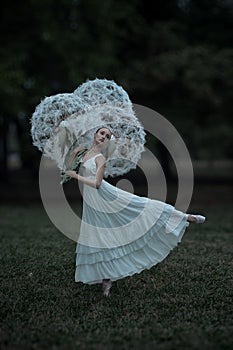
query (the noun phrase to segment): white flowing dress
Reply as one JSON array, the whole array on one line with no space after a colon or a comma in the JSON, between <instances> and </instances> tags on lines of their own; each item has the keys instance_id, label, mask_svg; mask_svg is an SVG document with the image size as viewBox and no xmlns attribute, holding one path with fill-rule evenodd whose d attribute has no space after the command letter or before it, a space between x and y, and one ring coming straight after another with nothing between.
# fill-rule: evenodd
<instances>
[{"instance_id":1,"label":"white flowing dress","mask_svg":"<svg viewBox=\"0 0 233 350\"><path fill-rule=\"evenodd\" d=\"M187 219L187 214L175 209L174 207L164 202L136 195L115 187L103 179L99 189L83 184L83 208L81 228L76 248L76 261L75 282L81 282L89 284L101 283L104 278L109 278L113 281L138 273L150 268L165 259L171 251L181 240L186 228L190 225ZM80 170L80 174L86 177L95 179L96 173L96 165L95 158L102 154L98 154L84 162L81 162Z\"/></svg>"}]
</instances>

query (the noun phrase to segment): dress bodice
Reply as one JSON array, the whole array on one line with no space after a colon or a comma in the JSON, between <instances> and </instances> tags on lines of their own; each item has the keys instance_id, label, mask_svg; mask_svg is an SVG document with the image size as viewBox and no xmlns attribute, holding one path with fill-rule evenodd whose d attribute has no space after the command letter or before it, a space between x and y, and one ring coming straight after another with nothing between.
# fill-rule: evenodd
<instances>
[{"instance_id":1,"label":"dress bodice","mask_svg":"<svg viewBox=\"0 0 233 350\"><path fill-rule=\"evenodd\" d=\"M96 175L96 165L95 161L96 157L101 156L99 155L103 156L101 155L103 154L99 153L85 161L83 161L83 157L81 158L80 171L80 175L87 177L95 177Z\"/></svg>"}]
</instances>

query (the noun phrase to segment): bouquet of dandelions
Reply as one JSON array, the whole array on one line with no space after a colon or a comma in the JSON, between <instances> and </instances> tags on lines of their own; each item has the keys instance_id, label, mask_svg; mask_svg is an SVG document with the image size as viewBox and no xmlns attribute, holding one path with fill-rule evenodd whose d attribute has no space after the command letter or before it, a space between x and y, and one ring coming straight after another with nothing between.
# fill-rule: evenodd
<instances>
[{"instance_id":1,"label":"bouquet of dandelions","mask_svg":"<svg viewBox=\"0 0 233 350\"><path fill-rule=\"evenodd\" d=\"M61 184L63 184L70 180L72 178L66 174L66 171L70 170L74 170L77 174L79 171L79 169L81 164L81 160L83 156L87 153L88 149L86 148L76 153L75 150L75 146L76 148L75 144L67 153L67 155L65 159L64 166L63 170L61 170Z\"/></svg>"},{"instance_id":2,"label":"bouquet of dandelions","mask_svg":"<svg viewBox=\"0 0 233 350\"><path fill-rule=\"evenodd\" d=\"M72 93L64 93L44 98L36 108L31 119L31 133L34 145L46 156L54 160L61 171L61 183L67 182L70 178L65 173L66 170L74 170L78 171L81 159L91 146L93 141L93 134L96 129L104 125L109 128L115 136L106 150L107 158L105 169L104 177L121 175L136 167L138 161L141 157L141 153L144 151L145 137L145 133L143 128L133 110L132 104L126 91L114 82L104 79L96 79L82 84ZM73 152L80 144L86 148L83 151L79 152L73 157Z\"/></svg>"}]
</instances>

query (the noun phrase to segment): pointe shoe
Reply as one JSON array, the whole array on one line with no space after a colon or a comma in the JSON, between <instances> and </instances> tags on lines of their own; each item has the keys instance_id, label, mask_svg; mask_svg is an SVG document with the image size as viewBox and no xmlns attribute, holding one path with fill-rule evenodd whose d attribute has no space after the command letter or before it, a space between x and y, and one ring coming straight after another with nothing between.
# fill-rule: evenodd
<instances>
[{"instance_id":1,"label":"pointe shoe","mask_svg":"<svg viewBox=\"0 0 233 350\"><path fill-rule=\"evenodd\" d=\"M205 222L206 218L204 216L200 215L188 214L190 215L196 219L196 221L192 222L196 224L201 224Z\"/></svg>"},{"instance_id":2,"label":"pointe shoe","mask_svg":"<svg viewBox=\"0 0 233 350\"><path fill-rule=\"evenodd\" d=\"M106 282L105 281L103 288L104 288L103 295L107 297L110 295L110 290L112 286L112 281L110 280Z\"/></svg>"}]
</instances>

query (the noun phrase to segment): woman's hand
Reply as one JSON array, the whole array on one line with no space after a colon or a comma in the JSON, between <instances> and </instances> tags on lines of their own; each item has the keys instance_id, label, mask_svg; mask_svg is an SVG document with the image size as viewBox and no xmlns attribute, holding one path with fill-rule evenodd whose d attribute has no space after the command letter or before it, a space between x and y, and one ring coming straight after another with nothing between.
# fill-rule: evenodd
<instances>
[{"instance_id":1,"label":"woman's hand","mask_svg":"<svg viewBox=\"0 0 233 350\"><path fill-rule=\"evenodd\" d=\"M75 171L71 170L67 170L69 171L66 171L66 175L71 177L74 178L78 179L78 175Z\"/></svg>"}]
</instances>

